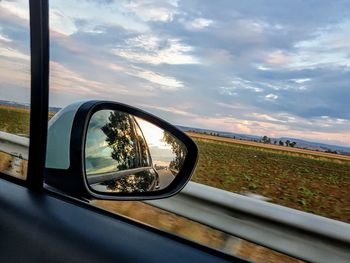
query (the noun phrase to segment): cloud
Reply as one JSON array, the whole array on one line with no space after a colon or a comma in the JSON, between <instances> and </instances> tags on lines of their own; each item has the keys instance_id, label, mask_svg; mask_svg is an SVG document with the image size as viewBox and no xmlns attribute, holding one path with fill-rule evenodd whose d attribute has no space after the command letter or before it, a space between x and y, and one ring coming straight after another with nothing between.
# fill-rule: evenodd
<instances>
[{"instance_id":1,"label":"cloud","mask_svg":"<svg viewBox=\"0 0 350 263\"><path fill-rule=\"evenodd\" d=\"M21 87L28 88L30 87L30 62L26 55L15 52L10 56L6 51L6 56L2 56L2 51L0 47L0 72L1 86L0 84L1 89L6 88L8 85Z\"/></svg>"},{"instance_id":2,"label":"cloud","mask_svg":"<svg viewBox=\"0 0 350 263\"><path fill-rule=\"evenodd\" d=\"M217 103L216 104L216 105L224 108L231 109L240 110L244 110L249 109L249 106L241 104L242 103L236 102L230 104L226 103L219 102Z\"/></svg>"},{"instance_id":3,"label":"cloud","mask_svg":"<svg viewBox=\"0 0 350 263\"><path fill-rule=\"evenodd\" d=\"M227 131L239 133L248 133L248 134L252 132L252 129L250 128L250 124L248 121L236 118L230 117L212 117L200 116L192 119L192 125L196 127L200 127L204 128L217 130L222 131ZM215 128L212 127L217 127Z\"/></svg>"},{"instance_id":4,"label":"cloud","mask_svg":"<svg viewBox=\"0 0 350 263\"><path fill-rule=\"evenodd\" d=\"M9 43L7 42L12 42L12 40L7 37L3 35L2 36L0 32L0 41L6 42Z\"/></svg>"},{"instance_id":5,"label":"cloud","mask_svg":"<svg viewBox=\"0 0 350 263\"><path fill-rule=\"evenodd\" d=\"M30 87L30 62L29 45L30 47L29 38L29 28L22 24L22 19L14 15L17 7L11 2L4 2L4 6L0 5L1 8L7 8L8 10L2 11L5 9L0 9L0 14L6 14L0 18L1 23L0 30L0 68L1 90L4 91L10 86L13 88L20 87L22 91ZM8 11L11 10L11 17L8 17ZM20 33L20 37L16 35ZM19 10L23 10L22 9L18 7ZM18 13L22 14L20 11Z\"/></svg>"},{"instance_id":6,"label":"cloud","mask_svg":"<svg viewBox=\"0 0 350 263\"><path fill-rule=\"evenodd\" d=\"M281 115L275 117L270 115L257 113L252 113L251 116L241 116L245 118L239 118L224 116L214 118L212 117L199 117L192 120L197 126L200 122L202 127L212 129L212 127L220 127L220 129L216 128L216 130L231 131L231 132L240 133L253 134L262 136L266 135L273 138L286 137L302 138L314 141L320 141L327 143L331 143L342 144L350 138L350 135L344 130L340 130L337 132L332 131L330 126L325 127L323 122L320 119L311 121L304 119L291 116L287 114L284 117ZM290 123L287 120L289 119L295 121L301 126L296 129L291 129ZM349 128L348 124L343 121L344 128ZM317 130L310 131L310 127L317 127ZM340 122L335 120L331 121ZM306 134L305 131L309 131Z\"/></svg>"},{"instance_id":7,"label":"cloud","mask_svg":"<svg viewBox=\"0 0 350 263\"><path fill-rule=\"evenodd\" d=\"M247 80L238 77L233 79L231 83L232 83L233 87L233 88L238 89L244 89L253 91L257 93L259 93L263 91L263 89L255 86L253 86L251 81Z\"/></svg>"},{"instance_id":8,"label":"cloud","mask_svg":"<svg viewBox=\"0 0 350 263\"><path fill-rule=\"evenodd\" d=\"M98 95L105 87L105 85L96 81L86 79L75 72L71 70L59 63L51 61L50 64L50 87L52 91L58 91L63 92L76 93L82 95L92 95L90 96Z\"/></svg>"},{"instance_id":9,"label":"cloud","mask_svg":"<svg viewBox=\"0 0 350 263\"><path fill-rule=\"evenodd\" d=\"M236 96L238 95L238 92L235 92L235 88L231 87L220 87L219 90L219 92L221 95Z\"/></svg>"},{"instance_id":10,"label":"cloud","mask_svg":"<svg viewBox=\"0 0 350 263\"><path fill-rule=\"evenodd\" d=\"M349 68L350 66L349 58L350 48L350 20L345 20L339 23L318 28L315 33L309 36L309 38L298 41L294 43L293 48L288 51L276 50L267 55L264 62L270 66L277 66L293 70L312 69L322 67L344 67Z\"/></svg>"},{"instance_id":11,"label":"cloud","mask_svg":"<svg viewBox=\"0 0 350 263\"><path fill-rule=\"evenodd\" d=\"M301 78L299 79L291 79L291 81L293 81L298 84L301 84L312 80L309 78Z\"/></svg>"},{"instance_id":12,"label":"cloud","mask_svg":"<svg viewBox=\"0 0 350 263\"><path fill-rule=\"evenodd\" d=\"M22 19L30 21L29 20L29 5L28 1L24 0L10 1L3 0L2 2L1 0L1 8L4 9L9 12L13 15Z\"/></svg>"},{"instance_id":13,"label":"cloud","mask_svg":"<svg viewBox=\"0 0 350 263\"><path fill-rule=\"evenodd\" d=\"M239 77L236 77L231 81L230 86L222 87L219 88L219 93L223 95L235 96L247 91L256 93L260 93L264 91L265 90L260 87L255 86L258 83L253 83L252 81L246 80Z\"/></svg>"},{"instance_id":14,"label":"cloud","mask_svg":"<svg viewBox=\"0 0 350 263\"><path fill-rule=\"evenodd\" d=\"M190 112L182 109L178 107L166 107L151 105L145 104L141 104L138 106L149 109L153 109L161 111L166 112L183 116L192 117L197 117L197 115Z\"/></svg>"},{"instance_id":15,"label":"cloud","mask_svg":"<svg viewBox=\"0 0 350 263\"><path fill-rule=\"evenodd\" d=\"M285 54L284 53L283 51L279 50L277 51L275 51L267 55L266 62L266 63L276 65L282 65L287 64L290 60L289 56Z\"/></svg>"},{"instance_id":16,"label":"cloud","mask_svg":"<svg viewBox=\"0 0 350 263\"><path fill-rule=\"evenodd\" d=\"M61 34L66 35L70 35L78 31L73 19L67 16L60 11L52 8L49 9L50 22L50 26L51 30L53 30Z\"/></svg>"},{"instance_id":17,"label":"cloud","mask_svg":"<svg viewBox=\"0 0 350 263\"><path fill-rule=\"evenodd\" d=\"M256 118L260 120L275 122L286 123L286 121L285 120L281 120L271 116L267 114L253 113L251 114Z\"/></svg>"},{"instance_id":18,"label":"cloud","mask_svg":"<svg viewBox=\"0 0 350 263\"><path fill-rule=\"evenodd\" d=\"M210 64L217 67L219 65L225 64L226 65L230 65L235 59L234 55L230 53L230 51L223 49L214 49L210 48L212 49L208 49L206 53L206 60L207 58L206 64Z\"/></svg>"},{"instance_id":19,"label":"cloud","mask_svg":"<svg viewBox=\"0 0 350 263\"><path fill-rule=\"evenodd\" d=\"M163 75L158 73L147 70L137 69L135 69L135 70L127 72L127 74L141 78L153 83L157 85L160 89L169 91L173 91L178 90L184 88L184 84L180 81L179 81L172 77Z\"/></svg>"},{"instance_id":20,"label":"cloud","mask_svg":"<svg viewBox=\"0 0 350 263\"><path fill-rule=\"evenodd\" d=\"M213 22L212 20L203 18L197 18L192 21L191 21L189 25L191 25L189 26L195 29L202 29L210 26Z\"/></svg>"},{"instance_id":21,"label":"cloud","mask_svg":"<svg viewBox=\"0 0 350 263\"><path fill-rule=\"evenodd\" d=\"M50 5L51 42L50 55L52 62L50 104L62 106L74 100L84 98L116 100L134 105L144 105L146 109L173 123L213 129L262 135L294 136L316 140L334 141L338 137L345 144L350 144L348 133L350 129L349 87L350 73L349 67L350 5L345 1L322 1L315 5L311 2L299 1L275 2L267 7L264 1L256 1L251 9L251 3L241 1L155 1L151 0L131 1L90 0L84 1L53 1ZM29 56L28 1L2 1L0 7L0 44L1 90L8 95L11 88L13 100L21 99L20 94L24 89L28 90Z\"/></svg>"},{"instance_id":22,"label":"cloud","mask_svg":"<svg viewBox=\"0 0 350 263\"><path fill-rule=\"evenodd\" d=\"M165 1L162 3L158 3L154 1L130 1L126 6L128 10L132 12L146 22L150 21L169 22L173 20L175 15L178 13L176 8L177 6L177 1Z\"/></svg>"},{"instance_id":23,"label":"cloud","mask_svg":"<svg viewBox=\"0 0 350 263\"><path fill-rule=\"evenodd\" d=\"M266 100L274 100L278 99L278 96L274 94L270 93L271 94L267 94L265 97Z\"/></svg>"},{"instance_id":24,"label":"cloud","mask_svg":"<svg viewBox=\"0 0 350 263\"><path fill-rule=\"evenodd\" d=\"M68 30L68 32L74 31L75 29L90 31L101 25L122 27L123 28L135 32L146 32L150 27L129 14L130 12L122 2L116 1L84 1L72 0L67 2L53 1L50 5L50 11L55 15L52 19L50 16L50 23L51 21L58 31L63 31ZM79 21L83 21L86 23L79 23ZM63 26L67 24L67 29Z\"/></svg>"},{"instance_id":25,"label":"cloud","mask_svg":"<svg viewBox=\"0 0 350 263\"><path fill-rule=\"evenodd\" d=\"M192 47L182 43L179 39L162 39L156 36L148 35L140 35L140 36L126 40L124 44L116 48L112 49L113 53L128 60L136 62L152 64L156 65L163 64L179 65L184 64L197 64L199 63L198 59L191 55L193 49Z\"/></svg>"},{"instance_id":26,"label":"cloud","mask_svg":"<svg viewBox=\"0 0 350 263\"><path fill-rule=\"evenodd\" d=\"M1 56L14 59L18 59L28 61L30 61L30 56L27 54L22 53L21 51L10 48L2 47L0 47L0 56Z\"/></svg>"}]
</instances>

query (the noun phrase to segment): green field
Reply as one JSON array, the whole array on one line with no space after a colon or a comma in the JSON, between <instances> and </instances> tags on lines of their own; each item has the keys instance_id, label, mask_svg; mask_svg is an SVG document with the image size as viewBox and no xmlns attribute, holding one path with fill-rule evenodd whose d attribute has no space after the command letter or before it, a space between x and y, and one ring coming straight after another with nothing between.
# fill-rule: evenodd
<instances>
[{"instance_id":1,"label":"green field","mask_svg":"<svg viewBox=\"0 0 350 263\"><path fill-rule=\"evenodd\" d=\"M343 221L350 222L350 161L340 160L286 152L254 146L243 145L231 142L221 142L212 140L193 138L198 146L200 153L196 171L192 179L194 181L229 191L241 193L255 193L270 198L271 202ZM29 110L0 105L0 131L25 135L29 135Z\"/></svg>"},{"instance_id":2,"label":"green field","mask_svg":"<svg viewBox=\"0 0 350 263\"><path fill-rule=\"evenodd\" d=\"M21 108L15 107L10 106L0 105L0 131L1 131L18 135L25 136L29 136L30 122L30 110L25 108ZM49 120L55 113L51 112L49 112L48 116Z\"/></svg>"},{"instance_id":3,"label":"green field","mask_svg":"<svg viewBox=\"0 0 350 263\"><path fill-rule=\"evenodd\" d=\"M30 120L29 111L28 109L19 108L8 106L1 105L0 108L0 131L2 131L14 134L25 135L27 136L29 133L29 124Z\"/></svg>"},{"instance_id":4,"label":"green field","mask_svg":"<svg viewBox=\"0 0 350 263\"><path fill-rule=\"evenodd\" d=\"M325 160L325 158L318 159L313 156L298 156L294 154L251 146L242 145L234 143L219 142L214 140L194 139L199 149L200 155L196 171L192 179L194 181L229 191L241 193L255 193L270 198L271 202L343 221L350 222L350 162L333 159Z\"/></svg>"}]
</instances>

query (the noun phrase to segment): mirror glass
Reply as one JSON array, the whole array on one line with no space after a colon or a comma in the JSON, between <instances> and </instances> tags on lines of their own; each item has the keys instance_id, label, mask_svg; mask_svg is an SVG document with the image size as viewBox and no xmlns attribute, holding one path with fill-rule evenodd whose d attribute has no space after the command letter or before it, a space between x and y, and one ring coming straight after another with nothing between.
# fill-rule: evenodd
<instances>
[{"instance_id":1,"label":"mirror glass","mask_svg":"<svg viewBox=\"0 0 350 263\"><path fill-rule=\"evenodd\" d=\"M89 186L95 191L104 193L108 192L125 193L145 192L161 190L167 187L175 178L181 169L187 153L187 150L184 144L170 133L145 120L124 112L111 110L101 110L94 113L89 122L86 138L85 147L85 173Z\"/></svg>"}]
</instances>

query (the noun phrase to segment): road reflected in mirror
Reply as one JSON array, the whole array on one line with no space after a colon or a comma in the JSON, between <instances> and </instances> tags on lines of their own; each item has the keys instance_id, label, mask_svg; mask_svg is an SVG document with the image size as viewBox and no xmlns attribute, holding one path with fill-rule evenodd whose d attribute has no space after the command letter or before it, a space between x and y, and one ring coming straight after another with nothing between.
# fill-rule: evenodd
<instances>
[{"instance_id":1,"label":"road reflected in mirror","mask_svg":"<svg viewBox=\"0 0 350 263\"><path fill-rule=\"evenodd\" d=\"M90 120L87 130L85 148L85 173L88 184L92 190L103 193L109 192L120 193L150 192L164 189L175 179L182 167L187 153L187 150L183 143L171 134L149 122L127 113L119 111L107 110L101 110L94 113Z\"/></svg>"}]
</instances>

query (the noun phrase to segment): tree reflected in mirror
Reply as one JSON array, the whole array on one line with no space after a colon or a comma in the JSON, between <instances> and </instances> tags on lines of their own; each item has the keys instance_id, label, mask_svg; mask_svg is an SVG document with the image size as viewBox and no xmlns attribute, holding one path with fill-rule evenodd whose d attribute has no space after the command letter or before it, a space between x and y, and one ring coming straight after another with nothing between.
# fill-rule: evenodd
<instances>
[{"instance_id":1,"label":"tree reflected in mirror","mask_svg":"<svg viewBox=\"0 0 350 263\"><path fill-rule=\"evenodd\" d=\"M185 147L183 147L182 143L168 132L164 131L164 136L163 138L165 142L171 146L171 149L174 155L174 159L170 162L169 167L171 169L172 169L178 173L178 171L182 168L187 152Z\"/></svg>"},{"instance_id":2,"label":"tree reflected in mirror","mask_svg":"<svg viewBox=\"0 0 350 263\"><path fill-rule=\"evenodd\" d=\"M135 168L137 167L137 158L135 146L135 141L137 140L133 132L132 123L128 114L121 112L117 111L113 111L108 118L108 121L101 129L106 136L106 141L109 147L112 149L111 156L117 163L117 169L119 170Z\"/></svg>"},{"instance_id":3,"label":"tree reflected in mirror","mask_svg":"<svg viewBox=\"0 0 350 263\"><path fill-rule=\"evenodd\" d=\"M124 112L108 110L101 110L94 113L90 120L86 136L85 153L85 173L88 184L94 191L101 192L112 192L127 193L157 191L166 188L176 177L182 167L187 151L186 147L175 137L170 133L154 125L147 121Z\"/></svg>"}]
</instances>

